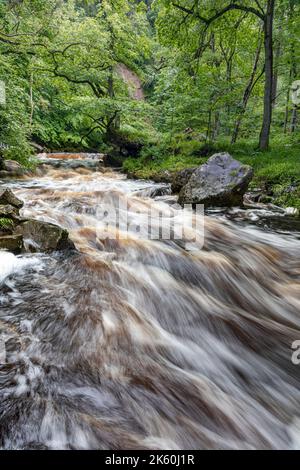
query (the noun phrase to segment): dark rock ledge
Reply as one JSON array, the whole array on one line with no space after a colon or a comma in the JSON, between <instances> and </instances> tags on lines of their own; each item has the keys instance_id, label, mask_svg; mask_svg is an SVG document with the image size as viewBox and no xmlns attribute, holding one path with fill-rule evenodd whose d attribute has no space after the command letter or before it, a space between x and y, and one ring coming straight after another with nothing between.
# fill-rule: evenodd
<instances>
[{"instance_id":1,"label":"dark rock ledge","mask_svg":"<svg viewBox=\"0 0 300 470\"><path fill-rule=\"evenodd\" d=\"M0 250L6 250L18 254L24 252L50 252L75 249L74 243L69 239L68 231L56 225L38 220L22 218L19 212L23 205L23 202L15 196L11 190L6 188L0 188Z\"/></svg>"}]
</instances>

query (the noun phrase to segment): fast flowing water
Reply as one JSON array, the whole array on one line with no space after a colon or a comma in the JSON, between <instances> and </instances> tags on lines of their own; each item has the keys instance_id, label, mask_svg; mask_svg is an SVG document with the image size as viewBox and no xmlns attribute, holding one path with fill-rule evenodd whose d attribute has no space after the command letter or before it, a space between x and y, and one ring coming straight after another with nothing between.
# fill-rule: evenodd
<instances>
[{"instance_id":1,"label":"fast flowing water","mask_svg":"<svg viewBox=\"0 0 300 470\"><path fill-rule=\"evenodd\" d=\"M57 223L68 229L78 251L63 254L15 256L0 252L0 330L2 341L0 376L0 447L6 449L226 449L300 448L300 365L293 364L291 344L300 338L300 309L299 280L300 271L299 234L285 236L248 226L239 226L218 218L205 217L205 238L203 247L196 243L191 247L177 240L148 240L133 233L126 239L111 240L103 236L103 226L99 222L99 207L108 200L112 211L117 199L128 197L130 217L138 222L144 231L148 209L159 207L163 219L169 217L170 206L162 200L156 201L146 196L153 187L151 183L131 181L116 173L91 172L85 169L73 170L49 169L45 175L10 184L16 194L25 201L23 215ZM171 207L172 217L182 217L180 210Z\"/></svg>"}]
</instances>

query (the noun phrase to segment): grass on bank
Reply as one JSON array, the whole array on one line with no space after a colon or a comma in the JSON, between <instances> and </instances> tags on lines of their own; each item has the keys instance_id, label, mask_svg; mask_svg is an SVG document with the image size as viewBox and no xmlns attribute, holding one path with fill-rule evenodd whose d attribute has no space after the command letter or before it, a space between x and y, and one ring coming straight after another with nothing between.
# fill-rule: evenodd
<instances>
[{"instance_id":1,"label":"grass on bank","mask_svg":"<svg viewBox=\"0 0 300 470\"><path fill-rule=\"evenodd\" d=\"M13 223L11 219L3 217L1 218L0 216L0 230L7 230L12 228L13 227Z\"/></svg>"},{"instance_id":2,"label":"grass on bank","mask_svg":"<svg viewBox=\"0 0 300 470\"><path fill-rule=\"evenodd\" d=\"M220 151L227 151L235 158L245 164L252 166L254 170L254 176L249 188L263 188L266 193L271 195L274 203L286 207L290 206L300 208L300 143L283 143L273 144L269 151L263 152L256 149L254 144L248 143L240 143L232 146L225 142L208 147L198 142L188 141L188 151L181 142L182 151L175 149L172 154L164 154L160 155L156 148L152 156L149 150L139 158L129 158L125 160L123 167L125 171L139 178L151 179L160 173L167 170L173 172L186 168L201 165L213 154ZM201 153L208 153L203 157Z\"/></svg>"}]
</instances>

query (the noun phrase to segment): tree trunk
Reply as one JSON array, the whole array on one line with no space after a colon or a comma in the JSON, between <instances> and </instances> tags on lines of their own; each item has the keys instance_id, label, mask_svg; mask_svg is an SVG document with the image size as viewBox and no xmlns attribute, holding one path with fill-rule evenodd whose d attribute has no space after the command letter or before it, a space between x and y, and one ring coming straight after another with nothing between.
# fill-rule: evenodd
<instances>
[{"instance_id":1,"label":"tree trunk","mask_svg":"<svg viewBox=\"0 0 300 470\"><path fill-rule=\"evenodd\" d=\"M297 71L298 71L296 54L294 42L292 40L291 49L291 86L293 81L297 79ZM295 132L297 123L297 116L298 108L297 104L293 104L291 120L290 131L291 133ZM294 5L291 1L290 4L290 12L291 18L293 18L294 12Z\"/></svg>"},{"instance_id":2,"label":"tree trunk","mask_svg":"<svg viewBox=\"0 0 300 470\"><path fill-rule=\"evenodd\" d=\"M287 132L289 115L289 111L290 95L291 92L290 87L291 82L292 78L292 68L290 69L289 78L289 85L286 96L285 116L284 125L284 133L286 134Z\"/></svg>"},{"instance_id":3,"label":"tree trunk","mask_svg":"<svg viewBox=\"0 0 300 470\"><path fill-rule=\"evenodd\" d=\"M295 45L292 37L290 48L290 68L289 75L288 88L286 96L285 118L284 125L284 133L287 133L288 129L289 116L290 108L290 102L291 88L292 82L296 79L297 75L297 68L295 54ZM293 0L290 0L289 3L288 20L293 19L294 11L294 4ZM297 109L296 112L292 117L291 122L291 131L293 126L293 122L295 123L294 126L296 125L296 118L295 114L297 114Z\"/></svg>"},{"instance_id":4,"label":"tree trunk","mask_svg":"<svg viewBox=\"0 0 300 470\"><path fill-rule=\"evenodd\" d=\"M292 110L291 125L290 131L291 133L295 132L297 124L297 116L298 106L296 105L294 105Z\"/></svg>"},{"instance_id":5,"label":"tree trunk","mask_svg":"<svg viewBox=\"0 0 300 470\"><path fill-rule=\"evenodd\" d=\"M265 77L264 100L264 105L263 120L259 142L259 148L262 150L267 150L269 146L270 131L272 118L272 102L273 80L273 24L275 4L275 0L268 0L266 16L264 22L264 37L265 59Z\"/></svg>"},{"instance_id":6,"label":"tree trunk","mask_svg":"<svg viewBox=\"0 0 300 470\"><path fill-rule=\"evenodd\" d=\"M243 117L246 111L247 105L253 89L255 84L257 80L255 82L255 77L258 67L261 50L262 44L261 38L260 36L256 52L255 57L253 65L252 72L244 92L241 108L241 110L236 120L231 142L233 144L236 142L239 132Z\"/></svg>"},{"instance_id":7,"label":"tree trunk","mask_svg":"<svg viewBox=\"0 0 300 470\"><path fill-rule=\"evenodd\" d=\"M208 119L206 135L206 140L204 141L210 141L211 133L211 129L212 113L212 109L210 106L208 114Z\"/></svg>"},{"instance_id":8,"label":"tree trunk","mask_svg":"<svg viewBox=\"0 0 300 470\"><path fill-rule=\"evenodd\" d=\"M33 90L33 73L31 73L30 80L30 84L29 99L30 111L30 115L29 119L30 119L29 123L30 131L31 132L33 121L34 107Z\"/></svg>"},{"instance_id":9,"label":"tree trunk","mask_svg":"<svg viewBox=\"0 0 300 470\"><path fill-rule=\"evenodd\" d=\"M214 142L215 142L219 132L220 124L220 114L218 110L216 110L214 114L214 120L213 127L211 133L211 141Z\"/></svg>"},{"instance_id":10,"label":"tree trunk","mask_svg":"<svg viewBox=\"0 0 300 470\"><path fill-rule=\"evenodd\" d=\"M107 141L113 141L120 128L120 114L117 110L111 115L113 116L108 116L107 121ZM108 81L108 92L109 96L112 100L115 98L114 83L114 78L113 74L114 72L113 67L110 67Z\"/></svg>"},{"instance_id":11,"label":"tree trunk","mask_svg":"<svg viewBox=\"0 0 300 470\"><path fill-rule=\"evenodd\" d=\"M282 31L282 27L280 23L278 30L279 34L279 36L276 42L275 51L275 61L273 78L272 91L272 105L274 109L276 105L277 94L278 82L278 70L281 54L281 47L280 36Z\"/></svg>"}]
</instances>

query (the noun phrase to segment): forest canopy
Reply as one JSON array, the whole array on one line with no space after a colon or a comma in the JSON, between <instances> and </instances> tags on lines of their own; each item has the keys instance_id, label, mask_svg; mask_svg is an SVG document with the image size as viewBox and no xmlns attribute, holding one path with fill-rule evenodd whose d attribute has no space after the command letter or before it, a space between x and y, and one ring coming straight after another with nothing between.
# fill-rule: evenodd
<instances>
[{"instance_id":1,"label":"forest canopy","mask_svg":"<svg viewBox=\"0 0 300 470\"><path fill-rule=\"evenodd\" d=\"M0 132L1 152L7 158L13 158L24 162L34 151L36 145L49 149L93 149L106 152L121 142L129 143L126 156L134 156L142 149L142 155L161 158L170 154L201 155L204 147L222 142L231 145L237 142L251 141L263 151L276 142L296 143L300 138L297 123L298 102L296 98L299 74L300 41L299 37L300 7L298 0L158 0L152 1L130 0L0 0L0 79L6 93L6 104L0 104Z\"/></svg>"}]
</instances>

